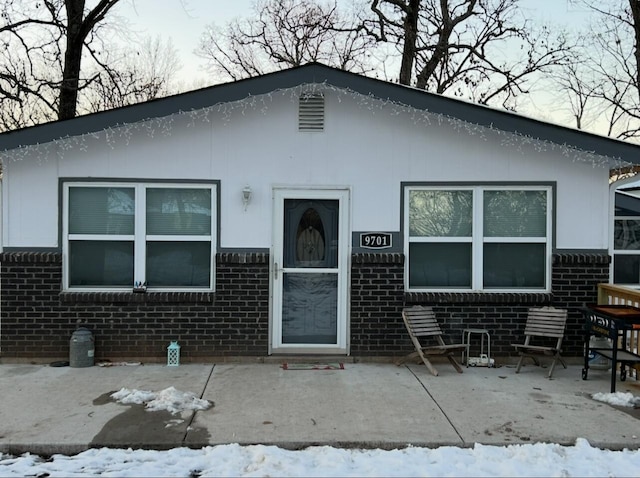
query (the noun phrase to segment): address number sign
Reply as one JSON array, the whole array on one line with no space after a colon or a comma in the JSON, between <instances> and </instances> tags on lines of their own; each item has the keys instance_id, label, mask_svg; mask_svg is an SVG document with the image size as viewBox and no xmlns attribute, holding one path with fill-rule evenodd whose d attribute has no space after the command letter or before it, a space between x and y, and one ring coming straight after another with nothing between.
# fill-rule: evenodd
<instances>
[{"instance_id":1,"label":"address number sign","mask_svg":"<svg viewBox=\"0 0 640 478\"><path fill-rule=\"evenodd\" d=\"M370 249L381 249L388 248L392 247L392 236L390 233L374 232L364 233L360 234L360 247Z\"/></svg>"}]
</instances>

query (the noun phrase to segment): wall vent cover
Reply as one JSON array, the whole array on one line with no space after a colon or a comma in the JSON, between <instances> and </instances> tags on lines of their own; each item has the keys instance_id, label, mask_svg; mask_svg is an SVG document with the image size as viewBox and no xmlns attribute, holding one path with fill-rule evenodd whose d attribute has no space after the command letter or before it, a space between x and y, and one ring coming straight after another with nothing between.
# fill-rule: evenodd
<instances>
[{"instance_id":1,"label":"wall vent cover","mask_svg":"<svg viewBox=\"0 0 640 478\"><path fill-rule=\"evenodd\" d=\"M299 99L298 124L299 131L310 132L324 131L324 95L320 94L302 94Z\"/></svg>"}]
</instances>

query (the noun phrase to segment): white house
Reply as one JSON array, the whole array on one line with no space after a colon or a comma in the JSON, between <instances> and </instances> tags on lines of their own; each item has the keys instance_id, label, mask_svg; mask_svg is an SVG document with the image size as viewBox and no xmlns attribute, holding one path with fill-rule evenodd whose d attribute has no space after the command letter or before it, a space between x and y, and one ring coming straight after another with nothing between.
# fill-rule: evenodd
<instances>
[{"instance_id":1,"label":"white house","mask_svg":"<svg viewBox=\"0 0 640 478\"><path fill-rule=\"evenodd\" d=\"M0 155L3 164L0 347L1 357L54 359L67 356L71 332L81 323L94 332L97 358L163 359L169 340L179 341L183 360L278 354L323 354L365 356L396 356L412 349L399 312L405 304L432 304L449 335L458 337L467 326L490 329L494 354L511 355L513 338L521 333L529 306L553 305L570 309L569 330L564 343L568 354L582 354L582 319L576 308L596 300L597 284L610 281L612 204L608 171L639 162L638 146L314 64L309 65L123 108L0 134Z\"/></svg>"}]
</instances>

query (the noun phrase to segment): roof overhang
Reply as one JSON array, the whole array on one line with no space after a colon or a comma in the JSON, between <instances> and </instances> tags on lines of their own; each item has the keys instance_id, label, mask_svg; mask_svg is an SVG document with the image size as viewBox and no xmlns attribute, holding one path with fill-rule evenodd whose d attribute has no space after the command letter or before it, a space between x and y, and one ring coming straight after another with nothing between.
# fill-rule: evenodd
<instances>
[{"instance_id":1,"label":"roof overhang","mask_svg":"<svg viewBox=\"0 0 640 478\"><path fill-rule=\"evenodd\" d=\"M61 139L89 134L125 125L192 111L241 100L307 84L323 84L387 102L431 113L497 131L506 132L607 158L610 167L620 167L624 165L640 164L640 146L615 139L541 121L524 116L439 95L413 88L355 74L316 63L234 82L222 84L181 94L62 121L56 121L0 134L0 151L7 152L14 149L37 145Z\"/></svg>"}]
</instances>

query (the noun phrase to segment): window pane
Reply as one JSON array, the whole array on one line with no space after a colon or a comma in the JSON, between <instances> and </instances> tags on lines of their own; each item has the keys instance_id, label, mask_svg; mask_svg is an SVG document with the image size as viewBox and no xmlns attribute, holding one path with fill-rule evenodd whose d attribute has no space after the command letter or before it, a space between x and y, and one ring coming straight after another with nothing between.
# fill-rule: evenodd
<instances>
[{"instance_id":1,"label":"window pane","mask_svg":"<svg viewBox=\"0 0 640 478\"><path fill-rule=\"evenodd\" d=\"M210 287L211 261L211 242L147 242L147 283L149 287L166 287L170 286L181 287Z\"/></svg>"},{"instance_id":2,"label":"window pane","mask_svg":"<svg viewBox=\"0 0 640 478\"><path fill-rule=\"evenodd\" d=\"M484 191L484 237L546 237L547 200L547 191Z\"/></svg>"},{"instance_id":3,"label":"window pane","mask_svg":"<svg viewBox=\"0 0 640 478\"><path fill-rule=\"evenodd\" d=\"M147 188L147 207L146 229L148 235L211 235L211 189L206 189Z\"/></svg>"},{"instance_id":4,"label":"window pane","mask_svg":"<svg viewBox=\"0 0 640 478\"><path fill-rule=\"evenodd\" d=\"M524 243L512 244L492 244L484 244L484 261L483 280L485 288L544 288L546 267L545 244L528 244Z\"/></svg>"},{"instance_id":5,"label":"window pane","mask_svg":"<svg viewBox=\"0 0 640 478\"><path fill-rule=\"evenodd\" d=\"M135 192L133 188L78 187L70 187L69 192L69 234L97 234L130 235L134 234Z\"/></svg>"},{"instance_id":6,"label":"window pane","mask_svg":"<svg viewBox=\"0 0 640 478\"><path fill-rule=\"evenodd\" d=\"M133 242L107 241L69 241L69 280L70 286L117 286L132 287L134 282Z\"/></svg>"},{"instance_id":7,"label":"window pane","mask_svg":"<svg viewBox=\"0 0 640 478\"><path fill-rule=\"evenodd\" d=\"M614 283L619 284L640 284L640 255L624 255L618 254L614 256Z\"/></svg>"},{"instance_id":8,"label":"window pane","mask_svg":"<svg viewBox=\"0 0 640 478\"><path fill-rule=\"evenodd\" d=\"M471 288L471 244L467 243L410 243L409 248L409 287Z\"/></svg>"},{"instance_id":9,"label":"window pane","mask_svg":"<svg viewBox=\"0 0 640 478\"><path fill-rule=\"evenodd\" d=\"M288 344L303 344L307 343L322 344L337 344L337 324L338 280L337 274L325 274L321 273L307 274L286 273L283 278L282 337L282 342Z\"/></svg>"},{"instance_id":10,"label":"window pane","mask_svg":"<svg viewBox=\"0 0 640 478\"><path fill-rule=\"evenodd\" d=\"M614 249L621 250L640 250L640 220L615 220L614 227Z\"/></svg>"},{"instance_id":11,"label":"window pane","mask_svg":"<svg viewBox=\"0 0 640 478\"><path fill-rule=\"evenodd\" d=\"M409 194L409 236L436 237L469 237L472 233L472 207L473 195L472 191L444 191L422 190L411 190Z\"/></svg>"}]
</instances>

